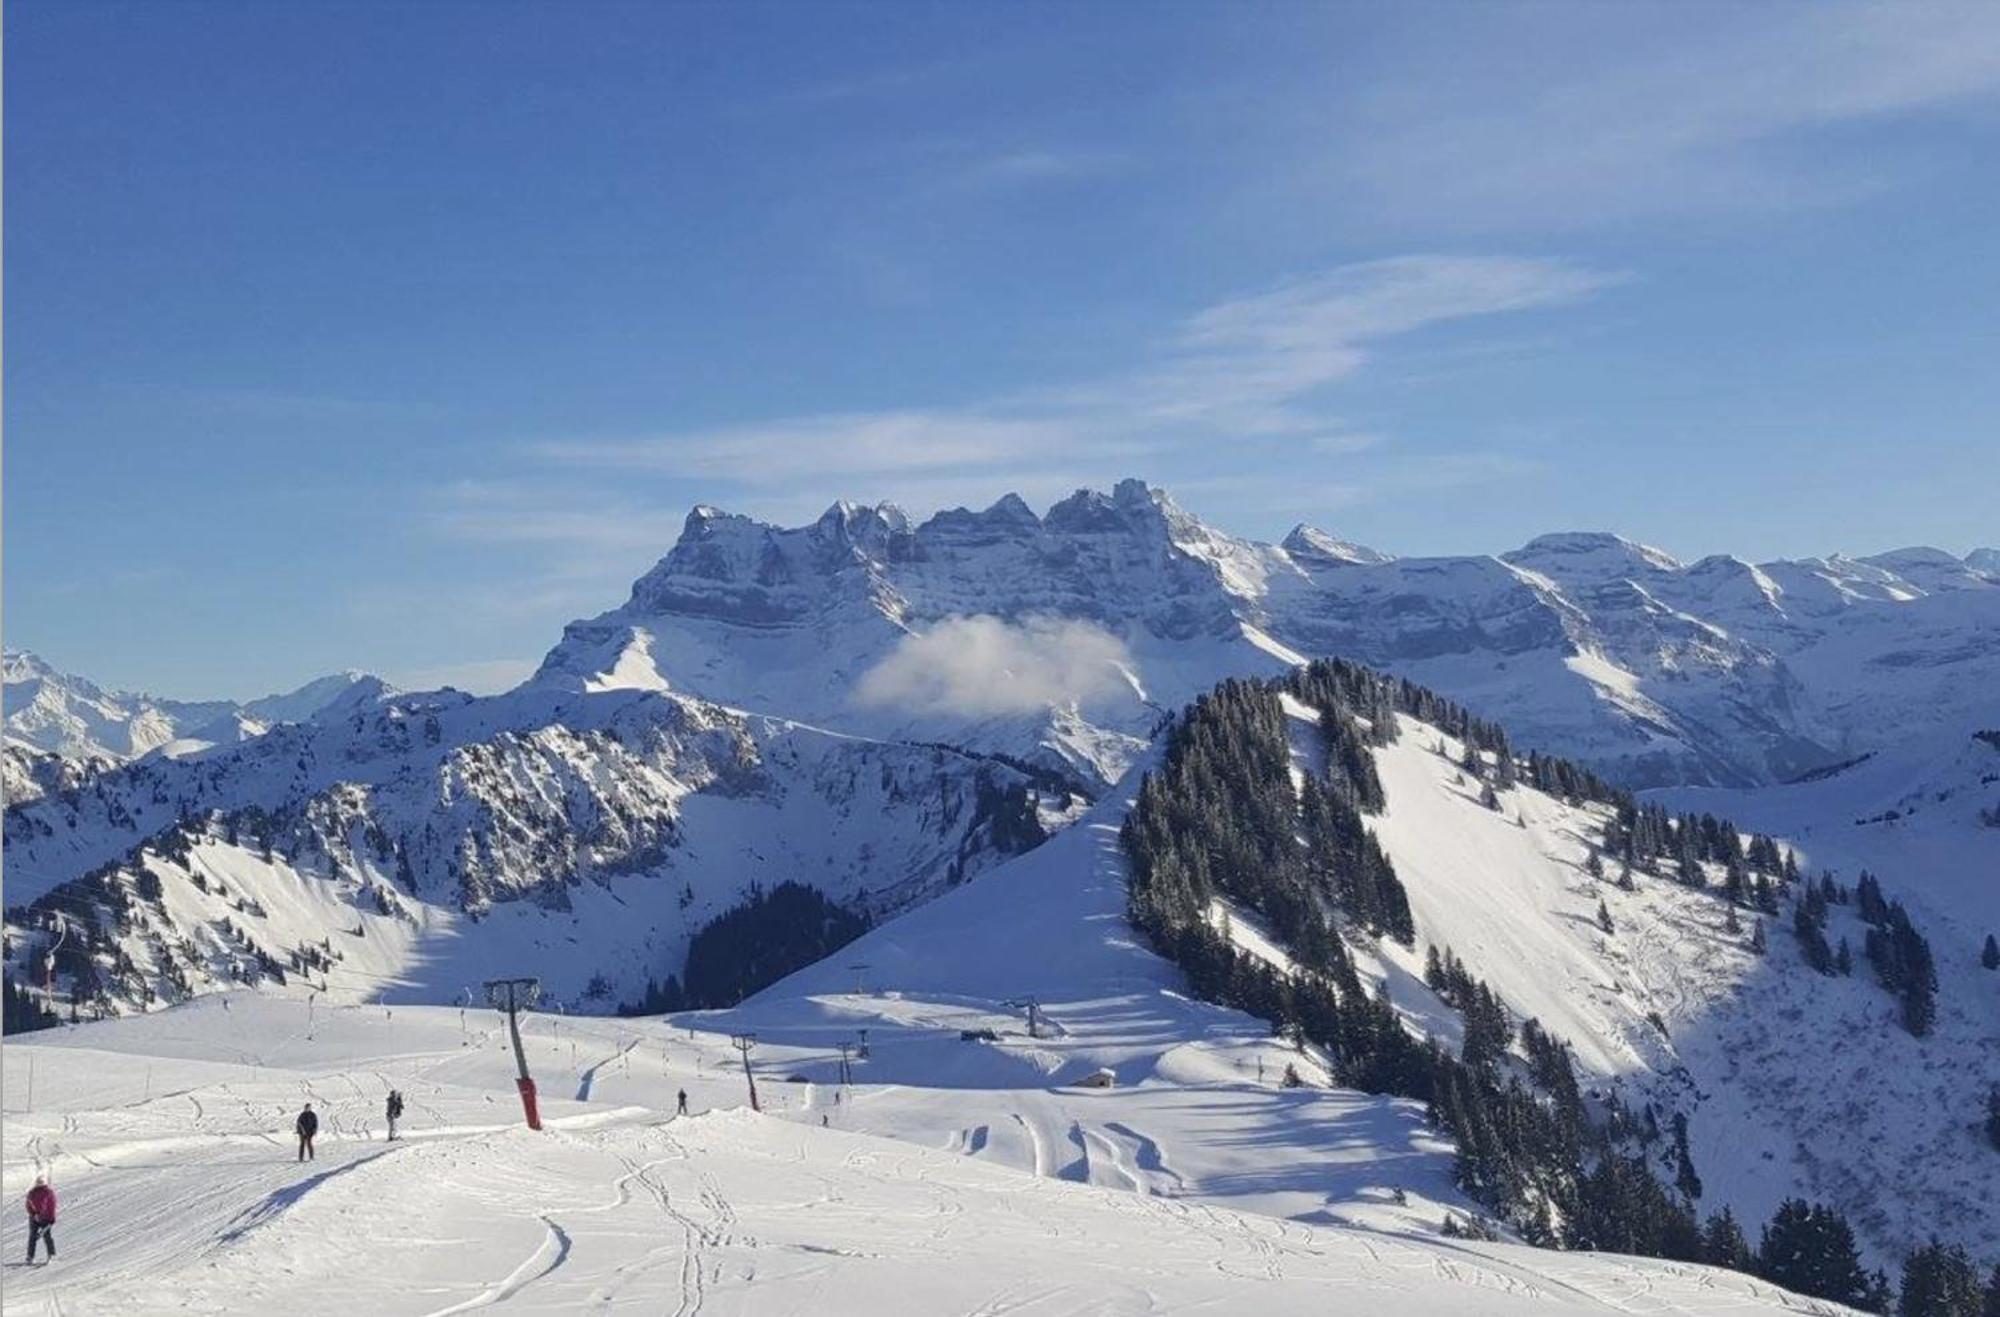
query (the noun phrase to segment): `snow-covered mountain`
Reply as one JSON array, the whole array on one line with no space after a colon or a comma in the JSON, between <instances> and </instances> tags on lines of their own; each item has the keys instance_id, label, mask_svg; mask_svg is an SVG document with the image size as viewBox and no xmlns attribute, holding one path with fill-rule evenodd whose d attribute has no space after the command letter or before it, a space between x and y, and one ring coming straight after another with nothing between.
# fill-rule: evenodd
<instances>
[{"instance_id":1,"label":"snow-covered mountain","mask_svg":"<svg viewBox=\"0 0 2000 1317\"><path fill-rule=\"evenodd\" d=\"M345 677L181 727L152 746L205 742L93 765L10 744L5 825L10 982L54 985L59 1010L141 1013L243 984L346 1002L449 1002L497 974L538 973L555 1001L600 1014L686 972L697 940L793 881L879 926L849 952L708 1023L803 1050L864 1027L885 1041L882 1092L855 1125L945 1141L1040 1174L1189 1192L1257 1213L1428 1230L1462 1204L1442 1178L1450 1144L1405 1102L1338 1089L1335 1057L1307 1048L1296 1062L1323 1099L1230 1096L1228 1129L1203 1113L1255 1063L1282 1072L1252 1018L1191 1003L1175 967L1144 949L1124 911L1125 860L1106 846L1176 712L1223 677L1288 673L1309 656L1341 653L1436 688L1505 727L1515 747L1558 750L1626 785L1673 784L1681 800L1783 837L1800 864L1875 868L1941 951L1937 1019L1928 1038L1896 1030L1896 999L1865 979L1821 974L1774 918L1765 955L1713 894L1655 876L1628 890L1586 870L1609 821L1604 804L1507 785L1496 809L1462 778L1465 744L1420 719L1371 754L1387 798L1367 827L1409 892L1413 945L1345 929L1355 970L1411 1033L1461 1045L1461 1013L1425 984L1424 951L1447 948L1506 1004L1565 1042L1593 1102L1688 1119L1686 1146L1707 1183L1698 1210L1729 1204L1752 1226L1794 1192L1841 1205L1885 1262L1934 1229L1976 1242L2000 1234L1971 1117L1996 1050L1994 979L1963 953L1991 926L1992 893L1974 874L1996 779L1978 730L2000 726L2000 585L1980 563L1931 550L1753 566L1727 557L1689 563L1609 535L1547 535L1501 557L1394 558L1303 526L1275 546L1221 534L1138 481L1081 492L1039 516L1016 498L914 524L893 508L838 505L812 526L785 530L697 507L675 546L615 610L571 625L530 682L501 696L399 695ZM102 729L167 717L16 656L29 728L94 746ZM1066 1032L996 1057L958 1043L1031 994ZM1256 908L1216 908L1237 949L1289 975L1295 956ZM1049 1089L1100 1068L1133 1096L1116 1123ZM1399 1162L1326 1179L1323 1152L1345 1139L1403 1142ZM1308 713L1290 706L1295 786L1329 770ZM1826 929L1859 945L1868 934L1849 907L1833 907ZM1225 1151L1246 1137L1276 1151L1277 1173ZM799 1052L797 1072L823 1082L828 1064ZM875 989L842 988L861 963Z\"/></svg>"},{"instance_id":2,"label":"snow-covered mountain","mask_svg":"<svg viewBox=\"0 0 2000 1317\"><path fill-rule=\"evenodd\" d=\"M674 694L623 690L575 695L529 690L482 699L450 691L374 703L186 758L148 757L7 810L8 892L28 941L50 947L68 927L87 935L62 969L65 981L103 1009L135 1009L208 989L306 972L368 996L447 1001L482 979L531 965L561 998L603 1010L641 995L649 979L678 972L692 933L760 888L802 880L851 910L876 918L903 909L1036 840L1062 819L1062 793L1033 794L1033 777L1012 765L945 747L871 741L726 709Z\"/></svg>"},{"instance_id":3,"label":"snow-covered mountain","mask_svg":"<svg viewBox=\"0 0 2000 1317\"><path fill-rule=\"evenodd\" d=\"M1717 555L1690 564L1609 534L1551 534L1498 557L1393 558L1302 525L1277 546L1244 540L1206 526L1161 491L1127 480L1109 494L1081 491L1039 516L1014 495L979 513L958 508L916 524L893 506L836 505L810 527L781 528L697 506L674 547L615 610L572 624L533 680L554 689L663 688L866 734L945 740L1032 758L1100 787L1116 779L1147 742L1161 715L1224 675L1275 672L1305 657L1337 654L1410 677L1505 722L1521 742L1561 751L1633 786L1778 782L1929 731L1967 728L2000 705L2000 582L1982 564L1930 549L1763 564Z\"/></svg>"},{"instance_id":4,"label":"snow-covered mountain","mask_svg":"<svg viewBox=\"0 0 2000 1317\"><path fill-rule=\"evenodd\" d=\"M6 742L79 759L129 760L151 753L179 755L255 737L277 724L303 721L319 714L377 700L395 693L382 679L354 670L321 677L293 691L246 701L178 701L131 692L108 690L86 679L60 671L30 651L7 650L3 657Z\"/></svg>"},{"instance_id":5,"label":"snow-covered mountain","mask_svg":"<svg viewBox=\"0 0 2000 1317\"><path fill-rule=\"evenodd\" d=\"M1410 1101L1343 1090L1330 1055L1278 1049L1259 1020L1191 1001L1178 969L1146 949L1126 916L1127 866L1116 839L1147 758L1079 824L1051 812L1059 792L1006 763L944 748L834 734L661 691L528 688L501 697L419 696L338 722L294 726L193 760L144 760L8 812L9 891L42 900L8 917L9 977L31 983L54 951L59 1003L75 988L91 1010L141 1011L249 982L344 1002L460 1000L484 978L530 970L557 1000L602 1011L682 965L695 932L760 886L800 877L881 921L872 933L728 1013L685 1017L716 1036L751 1031L808 1082L835 1084L832 1041L873 1033L869 1103L849 1111L850 1128L960 1149L1034 1174L1192 1197L1255 1213L1408 1232L1476 1211L1451 1184L1449 1142ZM1425 978L1426 952L1448 949L1507 1005L1565 1043L1594 1108L1686 1117L1703 1214L1728 1206L1752 1226L1797 1193L1848 1211L1872 1257L1891 1264L1931 1230L1975 1244L2000 1233L1974 1117L1996 1047L1995 980L1971 954L1986 906L1893 863L1881 870L1941 953L1937 1023L1922 1039L1898 1026L1896 1000L1866 977L1830 977L1807 964L1782 915L1732 914L1713 865L1704 891L1651 871L1629 888L1589 871L1613 812L1518 783L1484 803L1459 739L1403 715L1395 741L1369 750L1386 799L1368 826L1407 891L1416 935L1408 946L1345 924L1340 931L1367 993L1384 993L1407 1030L1460 1048L1466 1026ZM1225 905L1215 913L1240 949L1289 975L1296 962L1256 909ZM1317 713L1287 697L1293 784L1330 771ZM1037 998L1052 1035L989 1050L959 1038L967 1028L1009 1036L1025 998ZM1978 740L1952 772L1971 776L1951 818L1976 804L1989 745ZM1860 946L1869 931L1848 907L1834 909L1826 932ZM1125 1096L1113 1107L1072 1084L1102 1069ZM1309 1095L1276 1088L1287 1063L1302 1069ZM1666 1143L1650 1148L1663 1180L1676 1170ZM1852 863L1808 843L1802 863ZM1763 955L1751 943L1756 919L1769 920Z\"/></svg>"}]
</instances>

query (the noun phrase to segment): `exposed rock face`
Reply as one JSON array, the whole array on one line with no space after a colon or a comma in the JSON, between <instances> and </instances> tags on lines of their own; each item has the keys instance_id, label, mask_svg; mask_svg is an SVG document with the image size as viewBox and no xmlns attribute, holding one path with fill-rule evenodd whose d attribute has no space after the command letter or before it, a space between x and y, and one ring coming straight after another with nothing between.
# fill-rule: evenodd
<instances>
[{"instance_id":1,"label":"exposed rock face","mask_svg":"<svg viewBox=\"0 0 2000 1317\"><path fill-rule=\"evenodd\" d=\"M983 512L956 508L916 525L897 508L837 504L811 526L785 529L697 507L675 548L637 583L625 606L570 626L535 681L567 690L650 685L871 734L954 741L1057 767L1097 786L1115 779L1147 740L1160 715L1224 675L1267 671L1300 656L1342 655L1411 676L1509 724L1525 742L1566 752L1632 785L1771 782L1975 715L2000 685L2000 585L1975 562L1930 549L1763 564L1717 555L1684 565L1662 551L1602 533L1552 533L1500 557L1396 558L1303 525L1277 546L1242 540L1207 527L1158 490L1127 480L1108 494L1081 490L1040 516L1011 494ZM861 679L915 636L971 615L1018 625L1052 617L1091 623L1123 645L1122 678L1007 715L857 702Z\"/></svg>"}]
</instances>

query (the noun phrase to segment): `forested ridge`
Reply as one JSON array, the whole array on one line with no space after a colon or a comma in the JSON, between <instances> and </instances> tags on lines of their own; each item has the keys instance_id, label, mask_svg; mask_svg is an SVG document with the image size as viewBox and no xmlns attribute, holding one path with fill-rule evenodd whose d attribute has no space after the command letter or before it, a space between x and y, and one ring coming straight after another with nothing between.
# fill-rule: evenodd
<instances>
[{"instance_id":1,"label":"forested ridge","mask_svg":"<svg viewBox=\"0 0 2000 1317\"><path fill-rule=\"evenodd\" d=\"M1499 809L1499 793L1522 781L1560 800L1605 806L1600 848L1588 860L1594 875L1633 884L1640 877L1708 888L1707 865L1724 868L1715 896L1756 922L1751 947L1763 947L1763 920L1799 877L1794 858L1770 837L1750 837L1712 815L1673 817L1559 756L1515 755L1502 728L1423 688L1340 660L1320 660L1275 680L1228 680L1187 707L1172 728L1161 768L1145 777L1120 834L1129 863L1129 917L1154 948L1182 967L1197 995L1262 1017L1289 1038L1321 1050L1339 1084L1425 1101L1433 1123L1456 1139L1460 1187L1531 1243L1699 1261L1754 1272L1800 1292L1885 1311L1894 1298L1886 1275L1863 1272L1850 1226L1832 1208L1788 1200L1752 1246L1726 1209L1702 1221L1694 1205L1702 1192L1682 1114L1630 1113L1614 1097L1586 1106L1567 1045L1532 1019L1515 1022L1503 1001L1443 947L1427 948L1427 981L1465 1020L1461 1052L1409 1033L1384 993L1368 993L1348 951L1349 939L1382 936L1413 947L1416 936L1404 887L1363 821L1386 805L1371 750L1398 737L1398 713L1423 721L1462 743L1461 771L1481 782L1483 802ZM1920 1037L1928 1025L1929 953L1900 907L1884 901L1870 875L1859 893L1879 980L1904 999L1904 1025ZM1965 1251L1935 1244L1906 1262L1901 1312L1947 1317L2000 1317L2000 1267L1982 1287ZM1293 960L1290 974L1236 948L1228 933L1227 906L1257 912ZM1286 695L1315 712L1325 771L1296 780ZM1801 929L1810 929L1824 901L1853 899L1829 877L1803 884ZM1807 960L1826 973L1846 972L1846 946ZM1926 1298L1933 1291L1973 1295L1972 1306ZM1653 1155L1673 1170L1671 1187L1647 1164Z\"/></svg>"}]
</instances>

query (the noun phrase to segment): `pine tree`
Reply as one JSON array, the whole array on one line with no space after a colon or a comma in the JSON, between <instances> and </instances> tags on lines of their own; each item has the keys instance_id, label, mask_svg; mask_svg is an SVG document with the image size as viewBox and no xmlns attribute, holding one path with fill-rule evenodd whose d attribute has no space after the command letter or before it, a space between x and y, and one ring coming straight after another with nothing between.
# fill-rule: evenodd
<instances>
[{"instance_id":1,"label":"pine tree","mask_svg":"<svg viewBox=\"0 0 2000 1317\"><path fill-rule=\"evenodd\" d=\"M1852 954L1848 940L1843 936L1838 945L1834 962L1836 971L1842 976L1850 976L1852 971Z\"/></svg>"},{"instance_id":2,"label":"pine tree","mask_svg":"<svg viewBox=\"0 0 2000 1317\"><path fill-rule=\"evenodd\" d=\"M1675 1140L1676 1186L1691 1204L1700 1198L1703 1192L1703 1185L1693 1165L1689 1144L1687 1119L1684 1113L1676 1112L1673 1123Z\"/></svg>"},{"instance_id":3,"label":"pine tree","mask_svg":"<svg viewBox=\"0 0 2000 1317\"><path fill-rule=\"evenodd\" d=\"M1746 1272L1752 1270L1755 1259L1740 1226L1729 1209L1725 1206L1722 1211L1710 1218L1703 1229L1702 1260L1710 1265Z\"/></svg>"},{"instance_id":4,"label":"pine tree","mask_svg":"<svg viewBox=\"0 0 2000 1317\"><path fill-rule=\"evenodd\" d=\"M1990 1086L1986 1104L1985 1131L1990 1142L1996 1150L2000 1150L2000 1082Z\"/></svg>"},{"instance_id":5,"label":"pine tree","mask_svg":"<svg viewBox=\"0 0 2000 1317\"><path fill-rule=\"evenodd\" d=\"M1597 911L1597 923L1603 933L1610 934L1616 930L1612 918L1604 901L1600 899Z\"/></svg>"},{"instance_id":6,"label":"pine tree","mask_svg":"<svg viewBox=\"0 0 2000 1317\"><path fill-rule=\"evenodd\" d=\"M1901 994L1901 1015L1905 1028L1912 1036L1920 1038L1928 1036L1934 1026L1936 1015L1935 1001L1932 991L1911 983Z\"/></svg>"},{"instance_id":7,"label":"pine tree","mask_svg":"<svg viewBox=\"0 0 2000 1317\"><path fill-rule=\"evenodd\" d=\"M1761 955L1765 954L1768 945L1763 920L1759 917L1754 925L1750 944L1750 948L1754 954Z\"/></svg>"},{"instance_id":8,"label":"pine tree","mask_svg":"<svg viewBox=\"0 0 2000 1317\"><path fill-rule=\"evenodd\" d=\"M4 1003L4 1020L0 1020L0 1030L9 1035L54 1027L61 1022L59 1018L9 976L0 987L0 1001Z\"/></svg>"},{"instance_id":9,"label":"pine tree","mask_svg":"<svg viewBox=\"0 0 2000 1317\"><path fill-rule=\"evenodd\" d=\"M1989 933L1986 938L1981 956L1981 965L1988 970L2000 970L2000 942L1993 933Z\"/></svg>"},{"instance_id":10,"label":"pine tree","mask_svg":"<svg viewBox=\"0 0 2000 1317\"><path fill-rule=\"evenodd\" d=\"M1808 1205L1803 1199L1787 1199L1763 1231L1757 1258L1758 1273L1773 1283L1796 1292L1841 1303L1856 1304L1867 1295L1868 1279L1861 1269L1850 1225L1837 1211L1822 1205Z\"/></svg>"},{"instance_id":11,"label":"pine tree","mask_svg":"<svg viewBox=\"0 0 2000 1317\"><path fill-rule=\"evenodd\" d=\"M1897 1309L1898 1317L1980 1317L1983 1304L1979 1279L1972 1262L1962 1246L1942 1244L1934 1235L1926 1246L1915 1251L1904 1262L1901 1290Z\"/></svg>"}]
</instances>

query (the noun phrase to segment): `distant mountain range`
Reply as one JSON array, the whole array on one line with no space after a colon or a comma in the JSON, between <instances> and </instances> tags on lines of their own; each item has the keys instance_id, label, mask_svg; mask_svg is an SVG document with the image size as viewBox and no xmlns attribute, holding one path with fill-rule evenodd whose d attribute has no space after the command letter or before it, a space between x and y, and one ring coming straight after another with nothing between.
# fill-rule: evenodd
<instances>
[{"instance_id":1,"label":"distant mountain range","mask_svg":"<svg viewBox=\"0 0 2000 1317\"><path fill-rule=\"evenodd\" d=\"M398 693L378 677L352 670L321 677L290 692L248 700L181 701L132 692L108 690L87 679L60 671L32 652L11 649L4 652L5 732L7 743L75 758L95 758L122 761L153 753L177 755L258 736L276 724L299 722L323 713L379 701Z\"/></svg>"},{"instance_id":2,"label":"distant mountain range","mask_svg":"<svg viewBox=\"0 0 2000 1317\"><path fill-rule=\"evenodd\" d=\"M1922 733L1994 720L2000 692L2000 552L1984 548L1962 559L1932 548L1754 564L1719 554L1685 565L1659 550L1604 533L1553 533L1500 556L1398 558L1302 525L1276 545L1237 538L1206 525L1159 490L1128 480L1108 494L1081 490L1040 516L1011 494L980 513L957 508L916 524L892 505L836 504L812 525L785 529L702 506L690 513L679 541L615 610L571 625L532 682L572 690L658 688L861 733L948 741L1032 759L1100 787L1116 779L1150 740L1161 715L1227 674L1269 672L1313 656L1340 655L1409 677L1502 721L1523 743L1569 754L1629 786L1781 782Z\"/></svg>"}]
</instances>

